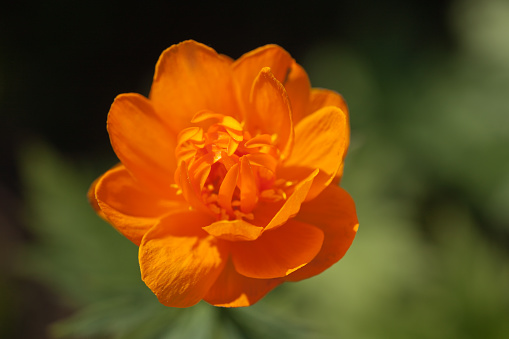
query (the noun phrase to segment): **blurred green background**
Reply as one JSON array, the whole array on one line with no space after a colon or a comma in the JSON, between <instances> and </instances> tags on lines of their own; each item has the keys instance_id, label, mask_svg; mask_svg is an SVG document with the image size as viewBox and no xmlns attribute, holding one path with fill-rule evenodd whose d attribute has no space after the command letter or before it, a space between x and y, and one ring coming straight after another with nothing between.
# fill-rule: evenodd
<instances>
[{"instance_id":1,"label":"blurred green background","mask_svg":"<svg viewBox=\"0 0 509 339\"><path fill-rule=\"evenodd\" d=\"M317 1L304 5L261 1L243 4L211 2L207 5L179 2L107 2L99 4L73 1L15 2L3 6L0 16L0 270L0 338L249 338L509 338L509 53L509 0L402 1ZM91 181L116 162L105 128L106 114L115 95L125 92L148 93L156 60L167 46L192 37L234 58L265 43L277 43L287 49L307 70L313 86L334 89L343 94L350 106L352 139L342 184L355 199L361 227L347 256L325 273L302 282L280 286L256 305L245 309L218 309L203 303L187 310L162 307L140 280L136 247L96 216L84 196Z\"/></svg>"}]
</instances>

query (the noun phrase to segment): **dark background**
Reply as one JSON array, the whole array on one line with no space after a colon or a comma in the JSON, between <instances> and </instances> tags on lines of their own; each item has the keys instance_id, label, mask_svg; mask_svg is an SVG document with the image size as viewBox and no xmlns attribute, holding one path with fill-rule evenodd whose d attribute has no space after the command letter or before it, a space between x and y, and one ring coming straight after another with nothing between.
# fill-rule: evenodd
<instances>
[{"instance_id":1,"label":"dark background","mask_svg":"<svg viewBox=\"0 0 509 339\"><path fill-rule=\"evenodd\" d=\"M299 61L306 51L324 41L347 45L363 54L376 66L385 69L407 63L425 51L436 50L441 51L455 48L445 18L450 1L412 1L391 0L382 2L368 1L329 1L303 5L272 1L259 1L240 5L236 2L210 2L205 4L173 1L155 1L144 3L106 1L100 4L79 1L13 2L2 10L1 30L2 62L2 144L12 146L3 149L2 158L13 164L15 148L26 139L42 137L67 155L104 153L108 140L103 127L110 103L118 93L137 92L147 95L155 62L162 51L172 44L188 39L193 39L211 46L219 52L235 58L250 50L268 43L275 43L284 47ZM14 168L8 166L6 175L15 176Z\"/></svg>"}]
</instances>

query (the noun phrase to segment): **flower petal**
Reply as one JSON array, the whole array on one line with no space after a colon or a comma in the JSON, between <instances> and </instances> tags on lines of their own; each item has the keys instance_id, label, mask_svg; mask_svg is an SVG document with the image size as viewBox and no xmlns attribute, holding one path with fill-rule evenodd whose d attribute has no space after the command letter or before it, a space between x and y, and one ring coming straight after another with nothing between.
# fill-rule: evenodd
<instances>
[{"instance_id":1,"label":"flower petal","mask_svg":"<svg viewBox=\"0 0 509 339\"><path fill-rule=\"evenodd\" d=\"M293 143L294 132L293 130L292 115L287 93L282 84L273 75L270 68L264 67L259 73L252 85L250 97L250 114L245 119L247 128L253 136L260 134L268 134L275 137L275 143L282 153L280 157L285 158L290 151Z\"/></svg>"},{"instance_id":2,"label":"flower petal","mask_svg":"<svg viewBox=\"0 0 509 339\"><path fill-rule=\"evenodd\" d=\"M211 305L223 307L241 307L253 305L263 297L271 290L283 282L284 280L280 278L274 279L256 279L246 277L237 273L230 259L221 274L205 296L204 300Z\"/></svg>"},{"instance_id":3,"label":"flower petal","mask_svg":"<svg viewBox=\"0 0 509 339\"><path fill-rule=\"evenodd\" d=\"M303 68L295 62L293 62L283 83L288 95L290 102L293 116L293 122L295 126L306 114L309 106L311 93L310 82L307 74Z\"/></svg>"},{"instance_id":4,"label":"flower petal","mask_svg":"<svg viewBox=\"0 0 509 339\"><path fill-rule=\"evenodd\" d=\"M317 169L306 178L296 185L294 191L290 196L283 204L282 206L274 203L264 204L260 204L260 208L256 211L255 215L260 215L259 219L254 222L265 225L264 232L281 226L298 213L302 203L306 198L311 187L314 179L320 171ZM268 217L270 218L268 222L261 221Z\"/></svg>"},{"instance_id":5,"label":"flower petal","mask_svg":"<svg viewBox=\"0 0 509 339\"><path fill-rule=\"evenodd\" d=\"M323 189L329 185L338 171L342 164L343 158L346 151L348 129L345 115L341 109L332 106L328 106L319 110L311 115L304 118L295 128L295 142L293 152L285 163L279 174L282 177L289 180L298 180L304 177L317 168L321 171L314 180L306 200L310 200L317 196Z\"/></svg>"},{"instance_id":6,"label":"flower petal","mask_svg":"<svg viewBox=\"0 0 509 339\"><path fill-rule=\"evenodd\" d=\"M238 178L239 168L238 164L233 164L225 176L221 185L219 189L218 196L218 204L229 213L233 215L233 210L231 205L232 199L236 186Z\"/></svg>"},{"instance_id":7,"label":"flower petal","mask_svg":"<svg viewBox=\"0 0 509 339\"><path fill-rule=\"evenodd\" d=\"M350 246L357 232L358 224L354 202L348 193L338 186L332 185L325 189L322 193L313 200L303 204L299 213L294 219L308 223L320 228L324 233L324 241L321 249L317 256L308 264L287 276L284 280L291 281L297 281L311 277L322 272L342 258Z\"/></svg>"},{"instance_id":8,"label":"flower petal","mask_svg":"<svg viewBox=\"0 0 509 339\"><path fill-rule=\"evenodd\" d=\"M102 219L107 220L108 220L105 215L103 211L101 209L96 198L95 194L97 185L101 179L103 177L101 176L96 179L93 182L89 188L87 192L87 198L90 204L94 210Z\"/></svg>"},{"instance_id":9,"label":"flower petal","mask_svg":"<svg viewBox=\"0 0 509 339\"><path fill-rule=\"evenodd\" d=\"M240 210L244 213L250 213L256 205L258 197L257 187L256 183L256 179L250 164L248 158L244 156L240 158L240 165L238 181L237 185L240 189Z\"/></svg>"},{"instance_id":10,"label":"flower petal","mask_svg":"<svg viewBox=\"0 0 509 339\"><path fill-rule=\"evenodd\" d=\"M249 93L252 83L262 68L266 67L270 68L275 78L286 88L293 113L294 121L298 121L304 116L308 106L310 97L310 84L309 79L304 69L298 64L295 61L288 52L279 46L275 45L267 45L256 49L243 55L236 61L233 64L234 77L237 82L242 103L247 104L249 97Z\"/></svg>"},{"instance_id":11,"label":"flower petal","mask_svg":"<svg viewBox=\"0 0 509 339\"><path fill-rule=\"evenodd\" d=\"M162 220L145 235L139 248L139 257L142 279L154 293L162 304L173 307L189 307L199 302L206 294L224 268L228 254L228 249L223 242L208 234L200 228L210 223L211 219L207 215L189 211L181 213L173 214L169 217Z\"/></svg>"},{"instance_id":12,"label":"flower petal","mask_svg":"<svg viewBox=\"0 0 509 339\"><path fill-rule=\"evenodd\" d=\"M192 207L196 210L202 212L206 214L211 212L204 204L198 195L196 190L190 180L189 171L188 173L187 163L183 162L176 173L179 173L179 184L182 190L182 193L185 199L189 204Z\"/></svg>"},{"instance_id":13,"label":"flower petal","mask_svg":"<svg viewBox=\"0 0 509 339\"><path fill-rule=\"evenodd\" d=\"M176 168L176 162L174 154L176 143L176 137L157 116L149 100L138 94L130 93L117 96L111 107L108 117L107 126L112 146L119 159L134 176L141 183L164 196L173 182L173 174Z\"/></svg>"},{"instance_id":14,"label":"flower petal","mask_svg":"<svg viewBox=\"0 0 509 339\"><path fill-rule=\"evenodd\" d=\"M191 40L189 40L170 47L163 52L158 60L150 94L150 98L161 117L176 133L189 126L194 114L205 109L238 118L239 111L235 96L230 59L218 55L216 51L209 47Z\"/></svg>"},{"instance_id":15,"label":"flower petal","mask_svg":"<svg viewBox=\"0 0 509 339\"><path fill-rule=\"evenodd\" d=\"M249 95L253 82L258 75L261 69L265 67L269 67L277 80L281 83L283 83L293 62L294 62L290 54L285 50L279 46L275 45L267 45L249 52L243 55L232 64L234 76L237 83L242 102L247 103L249 100Z\"/></svg>"},{"instance_id":16,"label":"flower petal","mask_svg":"<svg viewBox=\"0 0 509 339\"><path fill-rule=\"evenodd\" d=\"M243 220L234 220L230 221L226 220L222 220L213 223L203 228L206 232L218 238L230 241L249 241L257 239L262 233L263 227L253 225Z\"/></svg>"},{"instance_id":17,"label":"flower petal","mask_svg":"<svg viewBox=\"0 0 509 339\"><path fill-rule=\"evenodd\" d=\"M316 88L311 89L311 96L307 114L311 114L320 109L329 106L335 106L340 108L345 114L348 122L349 118L349 112L348 107L343 97L338 93L334 91L326 89Z\"/></svg>"},{"instance_id":18,"label":"flower petal","mask_svg":"<svg viewBox=\"0 0 509 339\"><path fill-rule=\"evenodd\" d=\"M311 93L310 102L308 107L308 111L307 115L311 114L320 109L329 106L334 106L338 107L342 110L346 117L347 127L347 133L346 148L347 150L350 142L349 114L349 110L345 100L340 94L332 90L324 89L312 88ZM343 158L345 157L347 152L344 152ZM293 122L296 124L298 122ZM342 169L341 172L342 175Z\"/></svg>"},{"instance_id":19,"label":"flower petal","mask_svg":"<svg viewBox=\"0 0 509 339\"><path fill-rule=\"evenodd\" d=\"M181 197L175 194L175 189L170 189L173 193L173 199L162 198L145 189L134 180L124 166L120 165L110 170L98 179L94 192L98 207L106 219L121 233L138 246L144 234L161 219L164 215L181 210L186 210L189 206Z\"/></svg>"},{"instance_id":20,"label":"flower petal","mask_svg":"<svg viewBox=\"0 0 509 339\"><path fill-rule=\"evenodd\" d=\"M245 242L238 242L232 243L232 258L236 271L245 276L260 279L268 279L282 277L287 275L311 261L319 251L322 245L324 238L323 232L318 228L308 224L293 220L289 220L285 225L276 229L266 232L255 241Z\"/></svg>"}]
</instances>

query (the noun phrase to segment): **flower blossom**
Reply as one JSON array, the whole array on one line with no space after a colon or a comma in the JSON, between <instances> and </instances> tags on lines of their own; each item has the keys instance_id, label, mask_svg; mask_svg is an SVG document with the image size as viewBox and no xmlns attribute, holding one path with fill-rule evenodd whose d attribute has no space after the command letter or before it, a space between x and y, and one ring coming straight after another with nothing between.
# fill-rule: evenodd
<instances>
[{"instance_id":1,"label":"flower blossom","mask_svg":"<svg viewBox=\"0 0 509 339\"><path fill-rule=\"evenodd\" d=\"M107 127L111 143L120 163L97 179L90 188L89 198L96 211L118 231L138 246L141 277L162 304L173 307L189 307L203 300L215 306L235 307L252 305L281 283L298 281L317 275L342 258L353 241L358 225L354 203L348 193L338 186L343 172L343 163L349 143L348 111L342 96L330 90L312 89L306 72L285 50L276 45L267 45L245 54L235 61L196 41L186 41L166 49L158 59L149 98L134 93L122 94L115 99L108 114Z\"/></svg>"}]
</instances>

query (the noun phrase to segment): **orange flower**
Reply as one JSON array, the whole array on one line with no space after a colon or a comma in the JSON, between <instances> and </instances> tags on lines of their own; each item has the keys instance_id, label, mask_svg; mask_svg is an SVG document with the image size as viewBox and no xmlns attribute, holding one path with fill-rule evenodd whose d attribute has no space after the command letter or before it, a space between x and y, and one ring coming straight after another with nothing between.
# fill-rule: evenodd
<instances>
[{"instance_id":1,"label":"orange flower","mask_svg":"<svg viewBox=\"0 0 509 339\"><path fill-rule=\"evenodd\" d=\"M269 45L253 50L235 61L196 41L185 41L164 51L158 61L149 98L133 93L119 95L111 106L107 124L112 146L121 162L94 182L88 194L96 211L126 237L139 246L139 261L142 279L164 305L176 307L189 307L202 300L217 306L235 307L252 305L279 284L288 281L297 281L319 274L340 259L353 241L358 225L354 203L349 195L338 186L349 141L347 108L341 96L333 91L311 88L306 72L279 46Z\"/></svg>"}]
</instances>

